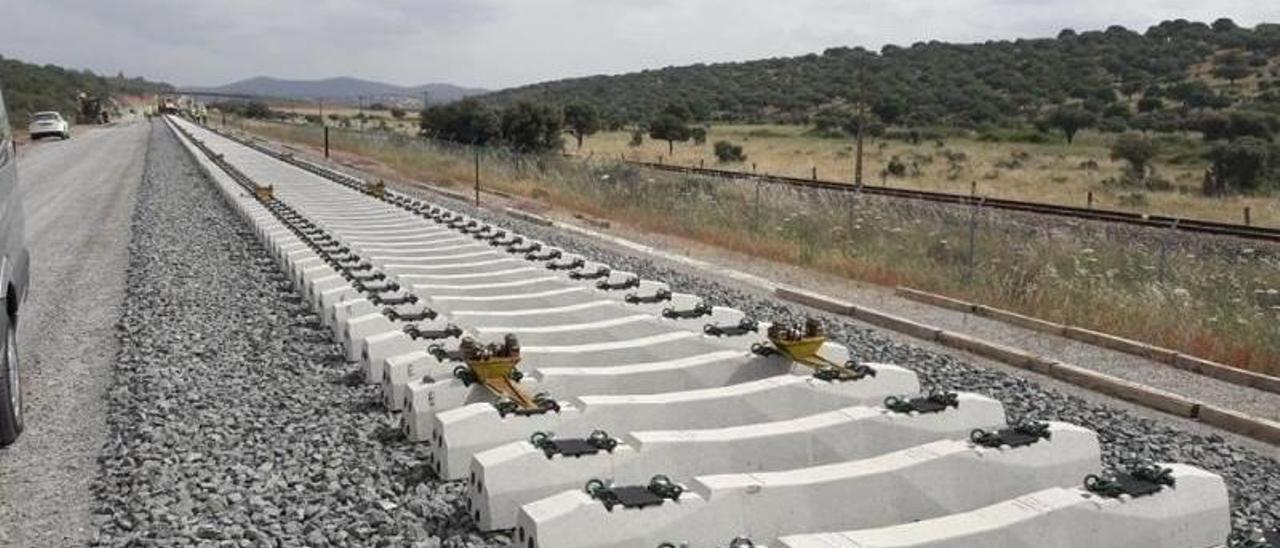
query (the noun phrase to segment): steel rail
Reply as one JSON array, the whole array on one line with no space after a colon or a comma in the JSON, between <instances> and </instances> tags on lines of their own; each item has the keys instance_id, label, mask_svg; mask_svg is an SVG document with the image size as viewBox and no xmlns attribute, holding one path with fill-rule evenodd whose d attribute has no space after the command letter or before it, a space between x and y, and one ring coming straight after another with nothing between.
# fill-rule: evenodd
<instances>
[{"instance_id":1,"label":"steel rail","mask_svg":"<svg viewBox=\"0 0 1280 548\"><path fill-rule=\"evenodd\" d=\"M776 175L749 173L700 167L693 167L629 160L623 160L626 164L649 169L707 177L753 180L802 188L820 189L967 206L979 205L984 207L1043 215L1122 224L1236 238L1280 242L1280 229L1274 228L1115 210L1086 208L1045 203L881 186L855 185L847 183Z\"/></svg>"}]
</instances>

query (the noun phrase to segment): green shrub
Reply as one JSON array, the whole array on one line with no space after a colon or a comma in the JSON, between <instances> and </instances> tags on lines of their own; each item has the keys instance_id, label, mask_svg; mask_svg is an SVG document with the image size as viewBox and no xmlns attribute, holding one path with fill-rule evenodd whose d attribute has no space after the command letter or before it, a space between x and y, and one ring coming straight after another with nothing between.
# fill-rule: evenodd
<instances>
[{"instance_id":1,"label":"green shrub","mask_svg":"<svg viewBox=\"0 0 1280 548\"><path fill-rule=\"evenodd\" d=\"M1213 163L1211 175L1205 179L1203 191L1211 196L1235 192L1251 192L1274 186L1279 160L1276 149L1269 143L1257 137L1244 137L1216 147L1211 154Z\"/></svg>"},{"instance_id":2,"label":"green shrub","mask_svg":"<svg viewBox=\"0 0 1280 548\"><path fill-rule=\"evenodd\" d=\"M907 171L907 167L898 156L894 155L890 160L886 167L885 171L890 175L897 177L902 177L906 175Z\"/></svg>"},{"instance_id":3,"label":"green shrub","mask_svg":"<svg viewBox=\"0 0 1280 548\"><path fill-rule=\"evenodd\" d=\"M1117 138L1111 146L1111 159L1116 160L1123 160L1129 163L1132 171L1139 179L1144 178L1151 160L1156 156L1157 148L1155 144L1151 139L1136 133L1126 133Z\"/></svg>"},{"instance_id":4,"label":"green shrub","mask_svg":"<svg viewBox=\"0 0 1280 548\"><path fill-rule=\"evenodd\" d=\"M721 140L723 141L717 141L714 145L714 153L720 163L726 163L743 162L747 158L743 151L743 147L730 142Z\"/></svg>"}]
</instances>

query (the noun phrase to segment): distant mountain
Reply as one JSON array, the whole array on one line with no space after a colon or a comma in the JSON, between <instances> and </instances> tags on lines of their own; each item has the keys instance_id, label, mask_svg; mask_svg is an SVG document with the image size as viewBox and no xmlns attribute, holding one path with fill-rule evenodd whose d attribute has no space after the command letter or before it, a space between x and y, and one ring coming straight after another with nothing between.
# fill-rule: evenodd
<instances>
[{"instance_id":1,"label":"distant mountain","mask_svg":"<svg viewBox=\"0 0 1280 548\"><path fill-rule=\"evenodd\" d=\"M348 77L342 77L314 80L291 80L260 76L220 86L191 88L199 91L246 94L270 97L301 99L323 99L353 103L363 98L367 102L373 101L396 102L409 99L420 100L424 90L432 103L447 102L488 92L486 90L462 87L449 84L437 83L418 86L402 86Z\"/></svg>"}]
</instances>

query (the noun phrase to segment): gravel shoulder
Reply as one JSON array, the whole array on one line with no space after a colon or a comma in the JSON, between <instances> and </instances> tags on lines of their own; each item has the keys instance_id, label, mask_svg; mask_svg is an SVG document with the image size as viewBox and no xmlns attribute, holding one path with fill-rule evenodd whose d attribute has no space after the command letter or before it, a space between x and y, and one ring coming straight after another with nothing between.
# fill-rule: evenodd
<instances>
[{"instance_id":1,"label":"gravel shoulder","mask_svg":"<svg viewBox=\"0 0 1280 548\"><path fill-rule=\"evenodd\" d=\"M20 185L27 216L27 240L32 257L30 294L20 317L19 341L26 395L26 431L16 443L0 451L0 546L31 547L82 545L92 536L90 483L96 470L96 458L106 438L104 393L111 378L111 362L117 349L113 330L123 295L130 215L146 154L148 130L142 123L82 132L69 141L44 141L26 146L19 161Z\"/></svg>"},{"instance_id":2,"label":"gravel shoulder","mask_svg":"<svg viewBox=\"0 0 1280 548\"><path fill-rule=\"evenodd\" d=\"M498 546L507 539L470 534L465 511L464 485L431 480L416 448L402 441L395 419L381 411L377 387L363 384L288 283L247 226L230 208L164 125L157 121L152 129L150 152L134 215L126 293L117 332L119 343L107 417L109 438L94 487L94 520L100 527L93 546L188 545L277 546Z\"/></svg>"}]
</instances>

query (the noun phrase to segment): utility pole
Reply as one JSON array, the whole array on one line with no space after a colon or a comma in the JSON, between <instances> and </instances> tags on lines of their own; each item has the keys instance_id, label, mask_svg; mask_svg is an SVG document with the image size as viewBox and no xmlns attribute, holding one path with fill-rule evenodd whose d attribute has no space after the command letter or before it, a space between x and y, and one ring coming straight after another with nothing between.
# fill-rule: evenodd
<instances>
[{"instance_id":1,"label":"utility pole","mask_svg":"<svg viewBox=\"0 0 1280 548\"><path fill-rule=\"evenodd\" d=\"M863 183L863 161L866 95L865 66L865 54L861 54L859 62L859 72L858 76L859 84L859 91L856 152L855 167L855 185L861 187Z\"/></svg>"},{"instance_id":2,"label":"utility pole","mask_svg":"<svg viewBox=\"0 0 1280 548\"><path fill-rule=\"evenodd\" d=\"M327 125L324 118L323 105L323 99L318 99L318 109L320 121L321 125L323 126Z\"/></svg>"}]
</instances>

